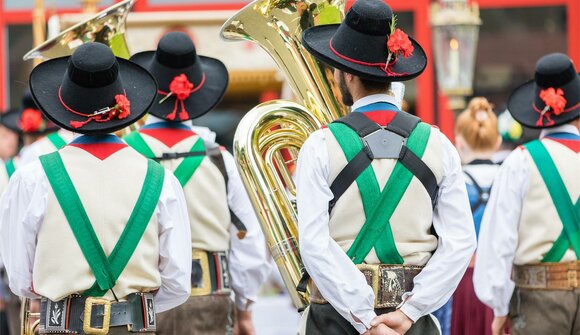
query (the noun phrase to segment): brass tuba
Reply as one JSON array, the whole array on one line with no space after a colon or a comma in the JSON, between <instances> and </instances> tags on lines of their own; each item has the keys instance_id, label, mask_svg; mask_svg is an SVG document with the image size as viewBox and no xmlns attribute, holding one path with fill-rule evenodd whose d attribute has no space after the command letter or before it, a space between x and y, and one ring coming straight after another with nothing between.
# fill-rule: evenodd
<instances>
[{"instance_id":1,"label":"brass tuba","mask_svg":"<svg viewBox=\"0 0 580 335\"><path fill-rule=\"evenodd\" d=\"M295 306L300 310L308 304L308 294L301 295L295 289L302 275L303 267L299 252L297 236L297 212L293 199L296 193L292 172L300 148L310 134L324 125L346 114L347 110L335 97L333 93L338 91L333 78L332 69L313 58L303 47L301 37L303 31L311 26L341 22L344 16L345 0L257 0L248 5L228 20L222 28L222 38L234 40L249 40L258 44L273 57L276 63L285 73L297 99L302 105L288 101L278 100L260 104L246 114L239 124L234 139L234 152L240 173L266 237L271 253L275 260Z\"/></svg>"},{"instance_id":2,"label":"brass tuba","mask_svg":"<svg viewBox=\"0 0 580 335\"><path fill-rule=\"evenodd\" d=\"M109 46L117 57L128 59L130 55L124 35L127 16L133 5L136 0L124 0L104 10L87 20L77 24L65 30L55 37L43 43L30 51L23 56L24 61L39 58L44 60L71 55L74 50L79 46L85 43L92 42L100 42Z\"/></svg>"},{"instance_id":3,"label":"brass tuba","mask_svg":"<svg viewBox=\"0 0 580 335\"><path fill-rule=\"evenodd\" d=\"M85 43L92 42L100 42L108 45L116 56L127 59L130 55L124 35L127 16L133 5L136 0L124 0L104 10L87 20L77 24L65 30L55 37L41 44L24 55L23 60L39 59L44 60L71 55L74 50L79 46ZM35 303L26 297L22 302L21 309L21 335L34 335L39 325L40 313L31 310L31 304Z\"/></svg>"}]
</instances>

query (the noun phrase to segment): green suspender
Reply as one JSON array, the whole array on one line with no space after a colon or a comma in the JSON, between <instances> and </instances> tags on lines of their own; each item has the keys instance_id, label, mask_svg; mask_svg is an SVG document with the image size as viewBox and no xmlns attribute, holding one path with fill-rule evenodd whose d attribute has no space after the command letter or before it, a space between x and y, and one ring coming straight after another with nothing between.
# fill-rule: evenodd
<instances>
[{"instance_id":1,"label":"green suspender","mask_svg":"<svg viewBox=\"0 0 580 335\"><path fill-rule=\"evenodd\" d=\"M5 166L9 179L14 173L16 168L15 167L14 160L12 159L10 159L5 162Z\"/></svg>"},{"instance_id":2,"label":"green suspender","mask_svg":"<svg viewBox=\"0 0 580 335\"><path fill-rule=\"evenodd\" d=\"M87 296L103 296L107 291L115 286L116 282L133 254L151 218L159 200L164 180L164 169L158 164L149 159L147 172L139 198L124 229L111 254L107 257L96 235L82 203L68 174L59 153L55 152L39 158L51 186L79 245L96 279L95 284L82 295Z\"/></svg>"},{"instance_id":3,"label":"green suspender","mask_svg":"<svg viewBox=\"0 0 580 335\"><path fill-rule=\"evenodd\" d=\"M57 150L58 150L65 146L66 145L66 141L56 132L47 135L47 139L52 143Z\"/></svg>"},{"instance_id":4,"label":"green suspender","mask_svg":"<svg viewBox=\"0 0 580 335\"><path fill-rule=\"evenodd\" d=\"M389 221L413 178L413 174L398 161L382 192L380 188L372 166L368 167L356 180L362 199L366 220L361 230L347 253L356 265L362 263L370 251L374 247L381 262L387 264L403 264L403 259L397 251ZM339 123L331 123L328 127L334 135L349 161L363 148L363 143L358 135L346 125ZM430 125L423 123L419 123L408 139L405 145L419 157L423 156L430 134ZM377 243L380 238L382 243Z\"/></svg>"},{"instance_id":5,"label":"green suspender","mask_svg":"<svg viewBox=\"0 0 580 335\"><path fill-rule=\"evenodd\" d=\"M564 256L571 245L579 261L580 259L580 199L576 199L576 204L574 204L559 173L555 164L549 153L541 141L536 140L524 145L530 154L548 190L564 228L561 234L555 242L552 247L542 260L542 262L559 262Z\"/></svg>"},{"instance_id":6,"label":"green suspender","mask_svg":"<svg viewBox=\"0 0 580 335\"><path fill-rule=\"evenodd\" d=\"M179 181L183 188L191 178L203 160L205 156L201 156L192 156L184 158L182 161L173 173ZM125 136L123 139L132 147L147 158L154 159L155 155L151 149L147 144L139 132L135 131ZM202 139L198 137L198 139L190 150L190 152L205 152L205 147Z\"/></svg>"}]
</instances>

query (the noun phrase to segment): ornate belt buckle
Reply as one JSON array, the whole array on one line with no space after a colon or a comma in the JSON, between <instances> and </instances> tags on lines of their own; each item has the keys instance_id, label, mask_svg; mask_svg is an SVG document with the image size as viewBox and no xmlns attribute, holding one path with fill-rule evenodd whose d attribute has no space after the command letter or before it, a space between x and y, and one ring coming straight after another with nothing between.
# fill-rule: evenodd
<instances>
[{"instance_id":1,"label":"ornate belt buckle","mask_svg":"<svg viewBox=\"0 0 580 335\"><path fill-rule=\"evenodd\" d=\"M381 266L379 270L379 275L380 279L379 283L378 300L377 308L393 308L398 306L401 302L401 296L405 293L407 285L405 277L405 270L403 266Z\"/></svg>"},{"instance_id":2,"label":"ornate belt buckle","mask_svg":"<svg viewBox=\"0 0 580 335\"><path fill-rule=\"evenodd\" d=\"M90 297L88 297L85 302L84 314L83 331L84 333L94 335L103 335L108 334L110 325L111 311L111 302L105 299ZM104 307L103 320L103 324L102 328L96 328L91 326L92 311L93 307L101 305Z\"/></svg>"},{"instance_id":3,"label":"ornate belt buckle","mask_svg":"<svg viewBox=\"0 0 580 335\"><path fill-rule=\"evenodd\" d=\"M379 281L380 274L379 273L379 266L375 264L357 264L358 269L362 272L366 279L368 284L371 286L375 295L375 307L379 306L379 296L380 292Z\"/></svg>"},{"instance_id":4,"label":"ornate belt buckle","mask_svg":"<svg viewBox=\"0 0 580 335\"><path fill-rule=\"evenodd\" d=\"M208 256L207 252L200 250L192 250L192 267L191 282L192 286L191 291L191 296L203 296L211 294L212 290Z\"/></svg>"}]
</instances>

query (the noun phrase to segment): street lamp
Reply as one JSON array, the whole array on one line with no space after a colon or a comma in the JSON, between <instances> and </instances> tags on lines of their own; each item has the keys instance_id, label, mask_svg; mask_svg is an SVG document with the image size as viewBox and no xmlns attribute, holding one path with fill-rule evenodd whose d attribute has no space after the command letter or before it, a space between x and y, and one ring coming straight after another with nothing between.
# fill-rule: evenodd
<instances>
[{"instance_id":1,"label":"street lamp","mask_svg":"<svg viewBox=\"0 0 580 335\"><path fill-rule=\"evenodd\" d=\"M437 78L439 87L448 98L449 108L455 111L462 110L465 106L465 97L473 94L473 80L479 29L481 22L478 5L475 1L459 0L441 0L431 5L431 23L433 30L433 40Z\"/></svg>"}]
</instances>

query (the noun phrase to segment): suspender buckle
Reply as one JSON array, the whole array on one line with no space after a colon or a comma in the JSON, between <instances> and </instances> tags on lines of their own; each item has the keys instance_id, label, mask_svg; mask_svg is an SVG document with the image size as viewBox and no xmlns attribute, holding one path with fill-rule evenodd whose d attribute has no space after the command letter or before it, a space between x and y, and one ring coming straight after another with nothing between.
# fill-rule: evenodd
<instances>
[{"instance_id":1,"label":"suspender buckle","mask_svg":"<svg viewBox=\"0 0 580 335\"><path fill-rule=\"evenodd\" d=\"M372 157L375 159L398 159L402 148L404 143L404 138L396 133L382 129L380 129L364 137L363 140L365 144L365 147L369 148L372 153Z\"/></svg>"},{"instance_id":2,"label":"suspender buckle","mask_svg":"<svg viewBox=\"0 0 580 335\"><path fill-rule=\"evenodd\" d=\"M84 333L94 335L103 335L108 334L110 325L111 313L111 303L109 300L91 297L88 297L85 302L84 313L83 325L83 329ZM97 306L103 306L102 327L100 328L92 327L91 321L92 317L93 307Z\"/></svg>"}]
</instances>

